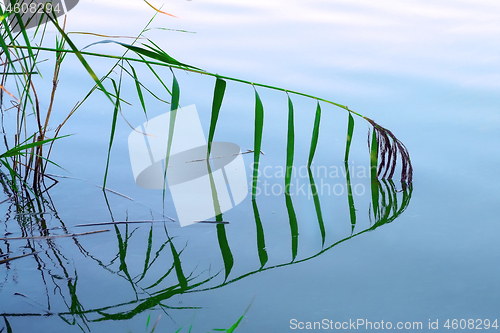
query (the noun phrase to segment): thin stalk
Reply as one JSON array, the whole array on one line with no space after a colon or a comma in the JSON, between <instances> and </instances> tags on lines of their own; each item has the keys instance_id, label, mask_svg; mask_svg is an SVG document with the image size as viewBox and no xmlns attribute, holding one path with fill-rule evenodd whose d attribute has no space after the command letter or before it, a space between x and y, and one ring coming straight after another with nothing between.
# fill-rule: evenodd
<instances>
[{"instance_id":1,"label":"thin stalk","mask_svg":"<svg viewBox=\"0 0 500 333\"><path fill-rule=\"evenodd\" d=\"M219 78L225 80L233 81L255 86L288 93L313 99L337 106L345 110L362 118L366 118L365 116L350 109L346 106L320 97L283 88L250 81L222 75L195 69L154 61L145 60L134 58L116 56L83 51L78 51L82 55L94 56L96 57L130 61L150 64L151 65L163 66L175 69L180 69L186 71ZM32 46L32 49L36 50L56 52L56 50L52 48L40 47L36 47ZM25 49L26 47L22 46L8 45L8 47ZM61 52L76 53L74 50L65 50Z\"/></svg>"}]
</instances>

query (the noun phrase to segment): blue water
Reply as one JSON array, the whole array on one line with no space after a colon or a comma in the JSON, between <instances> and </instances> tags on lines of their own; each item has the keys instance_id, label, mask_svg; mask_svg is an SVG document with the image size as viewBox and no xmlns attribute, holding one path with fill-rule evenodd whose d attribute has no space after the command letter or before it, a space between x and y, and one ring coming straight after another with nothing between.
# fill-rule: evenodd
<instances>
[{"instance_id":1,"label":"blue water","mask_svg":"<svg viewBox=\"0 0 500 333\"><path fill-rule=\"evenodd\" d=\"M152 26L193 31L197 33L152 30L147 35L178 60L216 73L300 91L344 104L391 130L408 148L414 168L413 192L407 208L395 221L344 241L312 259L272 268L293 261L289 213L283 195L259 196L256 200L264 232L268 259L262 271L258 249L256 223L250 195L240 205L224 214L225 228L234 263L225 285L223 261L214 224L199 224L181 229L174 221L165 224L182 264L183 273L194 278L190 284L213 278L183 293L165 296L160 305L152 301L158 292L180 283L176 269L155 287L147 289L169 270L175 260L162 223L119 225L118 233L114 226L75 227L79 224L113 221L162 219L162 191L143 189L134 184L126 140L132 129L120 117L113 147L107 187L128 197L108 193L108 205L98 185L102 185L113 109L105 97L95 94L67 123L63 132L75 134L58 142L52 156L65 170L51 168L52 173L65 176L49 193L58 212L47 217L48 227L60 227L62 220L71 233L110 229L100 234L29 242L41 254L15 260L0 267L0 310L15 332L144 331L150 314L150 328L160 315L157 332L187 332L192 323L194 333L229 327L244 314L236 332L288 332L292 322L351 321L422 323L425 332L429 322L439 320L439 331L446 331L446 319L498 320L499 294L498 192L500 183L497 167L500 163L499 72L499 4L487 1L436 2L356 1L319 1L261 2L188 1L166 4L162 9L180 18L159 15ZM80 3L68 16L68 31L87 31L110 35L135 36L154 12L145 4L110 2L105 5L91 1ZM244 150L253 148L254 92L251 86L228 82L215 140L234 142ZM259 88L265 114L261 168L283 166L286 160L287 98L284 93ZM324 104L315 166L342 167L348 116L342 109ZM296 262L322 251L322 238L312 197L300 194L292 197L299 232ZM196 105L206 137L208 133L214 79L176 70L181 89L181 106ZM324 248L350 236L352 231L346 193L319 196L326 234ZM88 92L93 84L76 59L68 55L58 91L60 117ZM316 102L292 95L295 109L296 137L295 165L299 167L307 162ZM355 197L357 221L354 234L370 228L370 179L351 175L353 185L365 186L366 193ZM357 117L350 158L352 166L368 167L367 123ZM135 127L145 121L133 84L129 79L122 96L134 106L123 108L123 116ZM145 85L166 99L170 97L145 67L137 67ZM22 237L7 203L1 203L4 230ZM2 242L2 252L11 251L13 256L28 252L26 240ZM168 111L170 106L148 97L147 104L150 118ZM152 235L151 260L158 251L158 258L141 281L151 229ZM120 266L119 239L132 232L124 260L128 267ZM114 62L89 59L96 71L103 75ZM98 40L96 36L73 35L79 48ZM95 51L123 52L118 46L105 44L88 48ZM166 194L165 215L176 218L170 195ZM250 183L252 153L243 155ZM345 177L322 179L330 184L345 186ZM170 87L171 73L161 68L161 76ZM309 178L300 175L293 179L308 186ZM284 178L270 177L270 184L283 184ZM107 318L104 313L122 315Z\"/></svg>"}]
</instances>

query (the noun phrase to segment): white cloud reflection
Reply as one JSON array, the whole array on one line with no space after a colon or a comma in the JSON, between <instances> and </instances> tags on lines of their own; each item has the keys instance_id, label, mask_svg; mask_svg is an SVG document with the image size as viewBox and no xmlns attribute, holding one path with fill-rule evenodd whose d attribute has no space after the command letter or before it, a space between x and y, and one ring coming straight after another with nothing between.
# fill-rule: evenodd
<instances>
[{"instance_id":1,"label":"white cloud reflection","mask_svg":"<svg viewBox=\"0 0 500 333\"><path fill-rule=\"evenodd\" d=\"M500 88L498 77L500 70L500 2L485 0L440 1L362 0L304 0L281 1L257 0L252 2L240 0L171 0L164 3L163 10L178 16L178 20L161 14L152 25L194 31L196 35L167 32L152 32L156 39L169 52L180 60L214 71L246 77L250 79L269 82L269 77L276 84L290 86L284 79L287 73L301 70L293 75L295 82L310 81L324 82L334 75L339 79L351 72L383 73L391 75L411 76L461 85L493 89ZM86 0L80 3L69 16L69 29L123 35L136 35L154 12L141 0L131 1L108 0L104 3ZM160 8L162 1L150 1Z\"/></svg>"}]
</instances>

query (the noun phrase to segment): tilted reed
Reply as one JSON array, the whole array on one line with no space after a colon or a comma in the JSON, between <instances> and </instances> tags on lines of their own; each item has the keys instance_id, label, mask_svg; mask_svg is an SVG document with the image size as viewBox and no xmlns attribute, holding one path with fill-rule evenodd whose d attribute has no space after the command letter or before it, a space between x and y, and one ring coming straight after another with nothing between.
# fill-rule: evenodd
<instances>
[{"instance_id":1,"label":"tilted reed","mask_svg":"<svg viewBox=\"0 0 500 333\"><path fill-rule=\"evenodd\" d=\"M214 138L219 113L223 100L226 80L252 86L255 91L254 163L252 196L255 200L255 193L264 126L264 107L258 92L261 88L284 92L288 95L289 110L293 116L293 107L290 96L295 95L317 100L317 107L308 165L311 165L319 138L319 130L321 114L320 102L333 105L349 113L345 160L347 161L351 142L354 123L353 115L359 116L373 126L379 159L377 178L393 179L399 155L401 162L401 183L411 183L413 170L408 150L402 142L389 130L381 126L374 121L350 109L346 106L317 96L273 86L207 72L197 67L186 64L173 58L153 41L148 39L148 43L136 45L137 40L148 30L151 20L131 44L109 40L93 43L82 49L78 48L55 17L47 16L57 29L56 48L43 47L45 28L40 26L36 30L41 41L40 46L32 45L25 30L14 35L6 19L8 15L0 13L5 16L2 20L3 30L0 40L2 48L0 54L5 69L2 78L2 88L8 76L15 74L17 89L20 93L19 101L16 105L19 120L14 142L15 147L26 147L18 151L19 155L11 160L4 159L2 163L9 171L13 182L23 186L31 179L30 186L35 192L40 190L53 141L58 138L61 128L89 96L97 90L101 91L110 101L114 111L109 142L108 157L105 168L104 187L108 176L111 150L115 132L117 115L121 110L120 92L123 74L128 74L134 83L142 112L148 117L144 94L147 92L159 99L138 77L135 64L145 64L171 96L171 110L177 109L179 102L179 84L175 77L174 70L180 70L214 77L216 81L214 92L209 141L209 146ZM74 54L95 84L86 97L73 108L50 138L48 132L48 125L52 115L55 96L63 61L68 54ZM52 92L49 99L49 106L46 112L40 109L40 102L33 83L33 75L37 75L37 60L40 52L47 52L55 56ZM88 63L86 57L115 59L116 63L107 74L99 77ZM82 51L93 45L101 43L114 43L124 48L125 52L121 55L104 54ZM159 66L171 68L173 83L169 89L157 71ZM35 114L37 132L30 134L27 119L28 114ZM287 145L288 166L293 160L293 145ZM117 67L121 69L119 80L109 77ZM289 117L289 126L288 135L295 133L293 119ZM0 96L2 103L5 94L10 93L6 89L1 89ZM108 81L112 83L112 89L107 89L103 84ZM47 152L42 146L50 142L51 146ZM127 53L133 53L138 57L128 57ZM24 132L24 142L20 139ZM157 11L153 17L162 11Z\"/></svg>"}]
</instances>

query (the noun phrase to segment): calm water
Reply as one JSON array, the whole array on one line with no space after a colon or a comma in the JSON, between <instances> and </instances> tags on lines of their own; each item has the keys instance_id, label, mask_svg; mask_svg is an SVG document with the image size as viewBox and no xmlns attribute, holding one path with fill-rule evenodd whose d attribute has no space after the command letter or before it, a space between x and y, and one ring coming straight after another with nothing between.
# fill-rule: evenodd
<instances>
[{"instance_id":1,"label":"calm water","mask_svg":"<svg viewBox=\"0 0 500 333\"><path fill-rule=\"evenodd\" d=\"M51 169L54 174L65 176L49 193L54 204L46 204L44 216L51 234L63 234L62 223L70 234L109 229L103 233L72 238L2 241L0 248L14 256L34 250L41 252L0 266L0 331L8 322L13 332L128 332L143 332L151 315L150 328L160 315L156 332L189 332L206 332L216 328L228 328L245 314L236 332L290 332L290 321L304 322L364 320L374 322L422 322L426 332L430 321L439 320L439 331L449 331L444 326L447 319L499 320L500 290L498 195L500 75L500 5L493 1L377 1L314 1L307 2L179 1L166 4L162 9L180 18L159 16L151 26L191 31L196 33L151 30L146 34L174 58L212 72L313 94L345 105L390 129L408 147L415 171L412 191L390 192L388 183L381 185L386 197L397 198L397 208L406 209L386 224L373 216L369 179L358 171L370 165L366 143L367 123L356 117L351 156L351 184L360 191L355 195L356 223L353 228L347 196L346 180L342 173L348 115L341 109L324 105L315 164L340 173L313 174L316 185L325 189L318 197L324 224L323 237L307 173L298 173L292 181L307 190L292 194L291 205L279 191L285 180L276 173L286 160L287 94L260 89L265 115L261 167L271 171L264 178L277 193L260 193L254 206L249 195L240 205L222 215L229 225L198 224L181 229L175 222L77 227L86 223L162 219L162 191L141 189L134 183L126 141L132 129L120 117L112 153L108 187L128 197L108 193L107 200L96 184L102 185L113 109L103 96L95 95L72 117L64 131L74 136L60 141L52 157L67 170ZM145 3L83 1L69 14L67 30L126 36L137 36L153 13ZM253 148L254 94L252 87L229 82L214 140L234 142L244 150ZM214 79L176 71L181 91L181 106L197 106L204 133L208 136ZM93 85L75 58L68 56L57 94L61 118ZM295 167L304 166L307 161L316 102L294 96L296 134ZM133 127L145 121L133 84L129 79L122 96L134 105L123 109L123 115ZM3 228L9 237L23 237L7 202L1 204ZM143 83L167 100L168 94L146 68L136 67ZM169 106L150 98L146 101L150 118L168 112ZM113 63L88 59L98 73L104 74ZM73 35L80 48L98 40L96 36ZM114 44L91 46L90 51L124 52ZM165 215L177 218L169 192L165 201ZM247 181L251 182L252 154L245 154ZM170 86L171 73L161 68L160 74Z\"/></svg>"}]
</instances>

